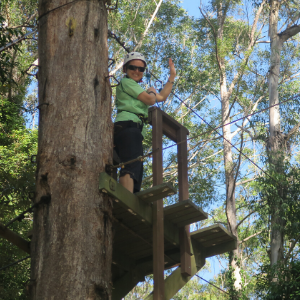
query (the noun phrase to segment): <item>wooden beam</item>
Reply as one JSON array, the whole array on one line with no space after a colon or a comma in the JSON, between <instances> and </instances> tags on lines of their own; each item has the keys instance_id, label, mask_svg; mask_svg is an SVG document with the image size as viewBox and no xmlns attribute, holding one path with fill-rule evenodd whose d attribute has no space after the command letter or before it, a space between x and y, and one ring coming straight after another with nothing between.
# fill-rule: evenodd
<instances>
[{"instance_id":1,"label":"wooden beam","mask_svg":"<svg viewBox=\"0 0 300 300\"><path fill-rule=\"evenodd\" d=\"M164 300L164 225L163 202L163 198L153 203L153 269L154 291L154 300ZM159 185L163 183L163 171L162 148L162 129L163 125L162 120L162 115L160 110L157 109L151 112L152 122L152 149L159 149L153 153L153 161L152 165L153 175L153 186Z\"/></svg>"},{"instance_id":2,"label":"wooden beam","mask_svg":"<svg viewBox=\"0 0 300 300\"><path fill-rule=\"evenodd\" d=\"M140 219L152 226L152 208L148 205L140 201L137 196L126 189L110 176L104 172L99 174L99 188L101 192L107 193L111 196L121 201L117 203L127 209L129 209L136 214L135 217Z\"/></svg>"},{"instance_id":3,"label":"wooden beam","mask_svg":"<svg viewBox=\"0 0 300 300\"><path fill-rule=\"evenodd\" d=\"M179 129L183 129L186 133L187 136L190 132L182 125L177 121L167 114L158 108L154 106L150 108L149 107L148 113L149 117L148 118L149 124L153 125L152 124L152 115L153 117L155 111L158 110L162 116L162 130L164 135L165 135L172 140L172 141L177 142L177 132Z\"/></svg>"},{"instance_id":4,"label":"wooden beam","mask_svg":"<svg viewBox=\"0 0 300 300\"><path fill-rule=\"evenodd\" d=\"M187 151L187 132L185 128L179 128L177 131L177 142L179 143L177 146L178 156L178 175L179 197L179 201L183 201L189 198L188 170ZM191 253L190 244L190 226L186 225L180 229L179 234L180 239L181 259L181 271L183 275L187 276L191 276L191 264L190 251Z\"/></svg>"},{"instance_id":5,"label":"wooden beam","mask_svg":"<svg viewBox=\"0 0 300 300\"><path fill-rule=\"evenodd\" d=\"M128 272L122 277L120 279L113 283L112 294L111 300L120 300L124 297L134 288L137 283L145 280L144 274L143 276L137 267L136 269L132 269Z\"/></svg>"},{"instance_id":6,"label":"wooden beam","mask_svg":"<svg viewBox=\"0 0 300 300\"><path fill-rule=\"evenodd\" d=\"M16 233L7 228L2 224L0 222L0 236L4 238L10 242L15 245L20 249L29 254L30 254L30 242L24 239Z\"/></svg>"},{"instance_id":7,"label":"wooden beam","mask_svg":"<svg viewBox=\"0 0 300 300\"><path fill-rule=\"evenodd\" d=\"M190 276L186 276L182 274L182 271L180 267L179 267L170 275L165 279L165 296L163 300L169 300L188 282L205 264L205 258L199 246L196 241L192 241L192 243L190 246L191 250L193 254L191 257L191 274ZM153 293L152 293L146 297L145 300L154 300L153 295Z\"/></svg>"}]
</instances>

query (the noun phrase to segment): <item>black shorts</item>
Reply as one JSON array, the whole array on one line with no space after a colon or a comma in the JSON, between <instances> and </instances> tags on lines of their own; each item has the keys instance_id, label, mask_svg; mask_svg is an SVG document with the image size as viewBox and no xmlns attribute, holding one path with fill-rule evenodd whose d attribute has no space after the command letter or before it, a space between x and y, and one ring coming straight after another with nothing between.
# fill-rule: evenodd
<instances>
[{"instance_id":1,"label":"black shorts","mask_svg":"<svg viewBox=\"0 0 300 300\"><path fill-rule=\"evenodd\" d=\"M139 126L134 127L135 123L131 121L127 121L123 122L118 122L114 124L117 129L119 124L129 124L130 126L123 129L115 130L114 139L114 143L116 151L121 161L122 162L126 162L137 158L138 157L143 155L143 149L142 145L143 137L141 133L142 128ZM129 174L134 181L134 193L140 191L143 174L143 161L136 161L125 165L120 171L120 177L124 176L125 174Z\"/></svg>"}]
</instances>

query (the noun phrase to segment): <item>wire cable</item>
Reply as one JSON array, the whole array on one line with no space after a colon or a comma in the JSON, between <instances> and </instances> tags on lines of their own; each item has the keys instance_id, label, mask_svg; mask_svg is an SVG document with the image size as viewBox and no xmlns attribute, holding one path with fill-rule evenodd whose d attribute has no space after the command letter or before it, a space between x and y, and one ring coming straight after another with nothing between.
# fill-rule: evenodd
<instances>
[{"instance_id":1,"label":"wire cable","mask_svg":"<svg viewBox=\"0 0 300 300\"><path fill-rule=\"evenodd\" d=\"M29 32L21 37L11 42L0 48L0 52L4 51L5 50L15 44L25 39L29 36L32 35L37 32L37 29L34 29L30 32Z\"/></svg>"},{"instance_id":2,"label":"wire cable","mask_svg":"<svg viewBox=\"0 0 300 300\"><path fill-rule=\"evenodd\" d=\"M0 267L0 271L1 271L12 266L17 264L29 258L30 258L30 256L26 256L28 257L23 258L8 265L1 268Z\"/></svg>"},{"instance_id":3,"label":"wire cable","mask_svg":"<svg viewBox=\"0 0 300 300\"><path fill-rule=\"evenodd\" d=\"M196 274L195 274L197 277L204 281L213 286L224 293L225 293L229 295L230 295L230 294L217 286L210 282L206 280L200 276Z\"/></svg>"},{"instance_id":4,"label":"wire cable","mask_svg":"<svg viewBox=\"0 0 300 300\"><path fill-rule=\"evenodd\" d=\"M256 167L260 170L266 175L272 179L276 182L280 184L278 181L265 171L261 168L252 160L239 149L234 145L220 133L218 132L216 128L215 128L211 125L203 118L193 109L186 104L182 99L173 92L171 92L176 98L190 110L199 118L208 126L227 142L229 144L235 149L248 160ZM156 79L160 81L154 74L152 74ZM220 127L223 127L228 125L232 123L229 123L227 124ZM245 119L245 117L241 118L244 119ZM219 126L218 128L220 128Z\"/></svg>"},{"instance_id":5,"label":"wire cable","mask_svg":"<svg viewBox=\"0 0 300 300\"><path fill-rule=\"evenodd\" d=\"M272 179L276 182L280 184L278 181L265 171L261 168L252 160L239 149L234 145L220 133L216 130L218 129L228 125L232 123L232 122L229 123L215 128L212 126L203 118L193 109L186 104L182 99L173 92L171 92L175 97L191 111L199 118L208 126L227 142L229 144L237 151L248 160L256 167L260 170L266 175ZM111 35L110 36L114 38L128 53L131 50L125 47L125 43L121 42L119 38L114 34L111 33L111 31L110 31ZM149 71L149 72L155 79L161 83L163 83L160 79L156 77L153 73ZM244 119L247 117L244 117L239 120ZM278 104L277 104L273 106L280 105Z\"/></svg>"},{"instance_id":6,"label":"wire cable","mask_svg":"<svg viewBox=\"0 0 300 300\"><path fill-rule=\"evenodd\" d=\"M295 97L299 97L300 95L300 94L298 94L293 96L288 99L273 105L266 108L253 113L243 117L237 119L225 124L219 126L214 128L215 130L237 122L265 111L268 110L273 107L278 106L287 102L294 100ZM200 134L193 136L192 137L187 139L187 141L191 140L200 136L205 135L211 132L211 130ZM173 144L162 149L165 150L172 147L182 143L186 141L182 141L175 144Z\"/></svg>"}]
</instances>

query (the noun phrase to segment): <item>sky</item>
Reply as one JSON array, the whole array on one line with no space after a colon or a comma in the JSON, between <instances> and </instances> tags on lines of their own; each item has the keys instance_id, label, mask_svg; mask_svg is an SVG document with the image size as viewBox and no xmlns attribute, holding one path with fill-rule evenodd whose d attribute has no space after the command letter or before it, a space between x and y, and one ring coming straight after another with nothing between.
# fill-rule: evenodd
<instances>
[{"instance_id":1,"label":"sky","mask_svg":"<svg viewBox=\"0 0 300 300\"><path fill-rule=\"evenodd\" d=\"M199 17L200 17L200 13L199 8L200 4L200 0L182 0L182 7L188 12L190 16Z\"/></svg>"},{"instance_id":2,"label":"sky","mask_svg":"<svg viewBox=\"0 0 300 300\"><path fill-rule=\"evenodd\" d=\"M197 274L207 280L212 280L215 276L219 274L222 269L222 266L220 265L219 258L222 263L223 266L226 266L227 262L227 261L219 257L214 256L206 259L206 267L209 267L207 268L202 268ZM182 0L182 6L188 13L191 16L198 18L200 17L200 12L199 8L200 4L200 0ZM201 280L201 284L206 284L205 282ZM192 227L190 231L193 231Z\"/></svg>"}]
</instances>

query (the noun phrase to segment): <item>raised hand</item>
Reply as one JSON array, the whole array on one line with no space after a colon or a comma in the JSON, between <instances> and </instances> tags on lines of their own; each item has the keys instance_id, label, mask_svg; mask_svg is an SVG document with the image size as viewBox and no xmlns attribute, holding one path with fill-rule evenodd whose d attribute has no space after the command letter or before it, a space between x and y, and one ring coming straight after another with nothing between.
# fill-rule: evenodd
<instances>
[{"instance_id":1,"label":"raised hand","mask_svg":"<svg viewBox=\"0 0 300 300\"><path fill-rule=\"evenodd\" d=\"M170 74L170 79L173 80L174 80L176 75L176 71L175 66L171 58L169 58L169 62Z\"/></svg>"}]
</instances>

